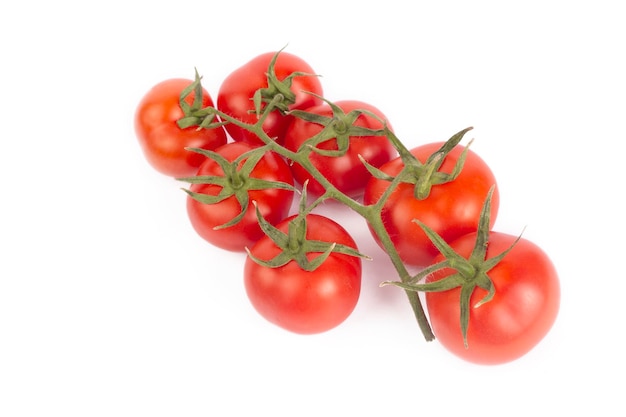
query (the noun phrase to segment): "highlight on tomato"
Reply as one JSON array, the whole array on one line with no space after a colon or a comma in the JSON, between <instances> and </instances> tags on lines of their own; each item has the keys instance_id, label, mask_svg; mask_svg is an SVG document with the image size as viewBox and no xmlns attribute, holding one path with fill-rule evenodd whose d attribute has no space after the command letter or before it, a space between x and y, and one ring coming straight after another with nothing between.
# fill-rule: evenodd
<instances>
[{"instance_id":1,"label":"highlight on tomato","mask_svg":"<svg viewBox=\"0 0 626 417\"><path fill-rule=\"evenodd\" d=\"M322 84L310 65L304 60L296 55L281 51L275 52L268 52L257 56L230 73L223 81L219 89L216 101L217 109L230 116L248 124L256 124L263 109L278 96L282 101L274 101L276 107L266 117L262 125L263 129L269 137L282 144L286 128L293 118L285 113L291 110L306 108L321 103L320 97L323 93ZM233 140L259 145L265 143L253 133L233 123L228 123L224 127Z\"/></svg>"},{"instance_id":2,"label":"highlight on tomato","mask_svg":"<svg viewBox=\"0 0 626 417\"><path fill-rule=\"evenodd\" d=\"M426 292L425 296L428 313L435 336L444 347L457 356L472 363L490 365L502 364L518 359L532 350L549 332L556 320L560 305L560 284L557 272L551 260L539 246L522 237L489 230L489 207L492 191L487 198L478 229L448 243L422 222L418 222L441 252L428 267L414 277L414 284L394 283L402 288Z\"/></svg>"},{"instance_id":3,"label":"highlight on tomato","mask_svg":"<svg viewBox=\"0 0 626 417\"><path fill-rule=\"evenodd\" d=\"M418 219L431 228L447 242L476 230L484 200L491 187L495 185L491 203L490 226L495 224L499 206L499 195L495 175L483 159L469 148L458 143L471 128L467 128L454 135L447 142L433 142L416 147L409 151L398 144L400 156L380 167L366 185L364 196L364 204L369 205L377 204L384 195L385 200L380 213L383 224L400 258L407 264L419 266L427 266L439 252L425 233L413 220ZM400 182L390 194L386 191L396 176ZM374 239L384 249L378 235L370 223L368 223ZM390 137L394 138L393 133L389 130Z\"/></svg>"},{"instance_id":4,"label":"highlight on tomato","mask_svg":"<svg viewBox=\"0 0 626 417\"><path fill-rule=\"evenodd\" d=\"M268 222L275 224L287 216L292 205L295 188L293 176L287 162L281 157L263 147L258 147L242 142L231 142L213 151L195 149L205 159L196 176L179 179L191 184L187 192L187 213L192 226L198 235L213 245L226 250L235 251L243 251L265 235L259 225L253 202Z\"/></svg>"},{"instance_id":5,"label":"highlight on tomato","mask_svg":"<svg viewBox=\"0 0 626 417\"><path fill-rule=\"evenodd\" d=\"M355 241L343 227L328 217L310 213L300 213L289 217L274 227L259 217L266 234L250 250L244 266L244 282L247 295L255 310L268 321L286 330L300 334L312 334L324 332L334 328L346 320L354 310L360 295L362 270L360 254Z\"/></svg>"},{"instance_id":6,"label":"highlight on tomato","mask_svg":"<svg viewBox=\"0 0 626 417\"><path fill-rule=\"evenodd\" d=\"M328 102L291 113L296 116L286 130L284 146L295 153L304 146L313 146L308 158L313 165L326 179L341 192L353 198L361 197L371 175L362 160L375 167L379 167L397 156L397 152L393 145L382 131L385 126L386 116L376 107L360 100L342 100L333 103ZM308 190L314 197L324 193L325 187L317 181L308 169L295 162L292 167L295 179L301 184L308 181ZM392 128L387 122L387 128Z\"/></svg>"},{"instance_id":7,"label":"highlight on tomato","mask_svg":"<svg viewBox=\"0 0 626 417\"><path fill-rule=\"evenodd\" d=\"M200 154L187 151L186 148L198 148L212 150L226 143L227 139L226 133L221 126L206 128L201 128L197 125L190 124L182 129L178 124L179 120L193 115L194 111L213 105L212 96L201 86L198 75L195 80L180 78L167 79L153 86L141 99L136 108L134 119L134 126L136 135L143 153L149 164L157 171L167 176L176 177L193 175L205 158Z\"/></svg>"}]
</instances>

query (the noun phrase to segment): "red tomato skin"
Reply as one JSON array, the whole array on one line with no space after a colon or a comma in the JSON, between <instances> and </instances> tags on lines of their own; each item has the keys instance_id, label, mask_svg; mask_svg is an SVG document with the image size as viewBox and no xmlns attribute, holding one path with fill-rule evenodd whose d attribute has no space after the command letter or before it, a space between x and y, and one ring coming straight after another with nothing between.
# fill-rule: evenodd
<instances>
[{"instance_id":1,"label":"red tomato skin","mask_svg":"<svg viewBox=\"0 0 626 417\"><path fill-rule=\"evenodd\" d=\"M487 365L503 364L518 359L534 348L547 334L556 320L560 305L560 284L556 269L546 253L534 243L522 238L500 263L488 272L496 290L494 299L478 307L474 307L486 294L485 290L478 288L471 296L469 325L467 337L468 347L464 346L461 330L459 304L460 288L442 292L426 293L426 302L434 334L442 345L456 356L473 363ZM518 237L498 232L490 232L487 258L496 256L508 248ZM475 243L476 233L471 233L452 242L451 246L462 256L469 257ZM427 282L439 280L455 271L446 268L426 278ZM443 257L439 256L432 263L440 261Z\"/></svg>"},{"instance_id":2,"label":"red tomato skin","mask_svg":"<svg viewBox=\"0 0 626 417\"><path fill-rule=\"evenodd\" d=\"M388 162L397 156L397 151L386 136L371 136L357 137L350 137L350 145L346 154L339 157L322 156L314 152L310 153L310 160L322 174L339 190L350 197L355 198L361 197L371 175L360 160L359 155L372 165L378 167ZM295 117L285 133L285 148L295 152L308 139L322 131L323 127L318 124L309 122ZM318 196L324 193L325 189L308 171L298 164L294 164L292 168L296 181L302 184L308 180L307 191L314 196ZM368 110L385 121L386 117L379 109L372 105L358 100L342 100L334 103L346 113L359 109ZM384 127L382 123L369 115L363 114L355 122L356 126L374 129L380 129ZM306 112L332 117L333 113L331 107L325 103L305 109ZM319 149L332 150L337 150L336 139L331 139L317 145Z\"/></svg>"},{"instance_id":3,"label":"red tomato skin","mask_svg":"<svg viewBox=\"0 0 626 417\"><path fill-rule=\"evenodd\" d=\"M477 230L481 210L490 188L496 185L492 196L490 226L493 227L497 217L499 206L499 194L494 174L486 163L472 150L468 150L467 157L462 170L458 177L450 182L432 187L430 195L425 200L419 200L414 197L414 185L401 183L389 198L381 213L383 222L399 255L404 262L411 265L427 266L439 252L417 223L412 221L417 218L431 228L447 242ZM389 185L387 181L371 178L367 184L364 196L364 204L369 205L376 203ZM410 150L421 162L425 162L429 156L440 148L443 142L433 142ZM464 149L463 145L457 145L447 156L440 168L440 172L451 172L456 162ZM403 163L399 157L379 168L385 172L394 176L402 169ZM379 239L370 227L375 239L380 246Z\"/></svg>"},{"instance_id":4,"label":"red tomato skin","mask_svg":"<svg viewBox=\"0 0 626 417\"><path fill-rule=\"evenodd\" d=\"M260 211L268 222L274 224L284 219L288 214L293 201L293 191L280 189L249 190L250 202L245 215L240 222L227 228L214 230L214 227L224 224L231 220L241 212L241 206L234 195L216 204L204 204L187 195L187 213L192 226L199 236L211 244L222 249L235 252L244 251L246 247L250 247L265 234L260 228L252 200L256 202ZM267 153L258 163L251 173L252 177L275 181L284 182L293 186L294 182L292 174L288 165L285 160L275 153ZM215 151L232 162L243 153L255 147L244 142L230 142ZM209 175L224 176L223 172L217 163L207 157L199 169L196 175ZM190 191L216 196L221 190L220 186L205 184L191 184Z\"/></svg>"},{"instance_id":5,"label":"red tomato skin","mask_svg":"<svg viewBox=\"0 0 626 417\"><path fill-rule=\"evenodd\" d=\"M141 99L136 109L134 120L135 133L143 153L149 164L157 171L167 176L178 177L193 175L204 160L203 156L185 149L191 147L213 150L227 142L226 131L222 128L197 130L197 126L181 129L176 122L184 115L179 103L180 93L191 84L192 80L176 78L163 81L153 86ZM203 89L203 107L213 106L212 98L207 91ZM190 105L193 101L194 94L193 92L185 99Z\"/></svg>"},{"instance_id":6,"label":"red tomato skin","mask_svg":"<svg viewBox=\"0 0 626 417\"><path fill-rule=\"evenodd\" d=\"M248 257L244 267L244 281L246 292L253 306L260 315L270 322L286 330L300 334L314 334L327 331L343 323L353 311L360 296L362 267L360 258L342 254L332 253L321 266L312 272L303 271L294 260L279 268L270 268L259 265ZM334 242L357 248L356 243L344 228L329 218L313 214L308 214L307 238ZM268 260L279 254L280 250L269 238L263 237L250 251L259 259ZM291 216L276 227L286 232L288 223L295 216ZM312 259L320 254L312 253L307 256Z\"/></svg>"},{"instance_id":7,"label":"red tomato skin","mask_svg":"<svg viewBox=\"0 0 626 417\"><path fill-rule=\"evenodd\" d=\"M229 74L221 84L217 97L217 108L221 111L246 123L253 124L258 120L255 112L252 97L257 90L268 86L266 74L270 63L275 53L269 52L257 56ZM312 75L294 77L291 87L296 96L295 103L289 106L290 110L306 108L321 103L320 99L306 92L311 92L323 97L323 89L319 77ZM311 66L298 56L281 51L274 67L277 78L281 81L294 72L303 72L309 74L315 74ZM263 129L270 138L274 138L279 144L283 143L284 133L293 116L282 115L279 111L275 110L268 116L263 125ZM256 135L234 124L230 123L224 126L233 141L244 141L252 144L259 145L264 143Z\"/></svg>"}]
</instances>

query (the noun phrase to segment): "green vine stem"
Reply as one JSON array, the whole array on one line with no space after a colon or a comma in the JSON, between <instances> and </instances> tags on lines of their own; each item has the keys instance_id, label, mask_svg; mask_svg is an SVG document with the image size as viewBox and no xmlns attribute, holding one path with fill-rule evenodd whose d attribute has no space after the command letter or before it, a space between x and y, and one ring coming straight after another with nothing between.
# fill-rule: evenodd
<instances>
[{"instance_id":1,"label":"green vine stem","mask_svg":"<svg viewBox=\"0 0 626 417\"><path fill-rule=\"evenodd\" d=\"M402 182L403 175L399 175L392 180L387 190L376 204L367 206L348 196L336 188L312 163L309 157L310 153L315 151L314 146L304 146L296 152L290 150L282 146L269 137L263 129L263 123L270 113L278 108L285 98L281 94L277 94L265 105L255 124L247 124L216 109L211 107L203 109L202 113L213 121L218 119L222 121L212 125L217 126L227 123L231 123L249 131L257 136L267 145L262 148L266 151L272 151L291 161L299 164L310 173L312 177L324 187L325 192L305 209L309 212L326 199L334 199L359 215L367 221L380 240L382 245L397 273L401 282L409 283L412 277L400 258L384 226L381 215L382 208L396 186ZM430 341L435 339L418 293L407 289L405 293L425 340ZM388 134L388 129L379 130L370 130L369 134L375 135ZM393 141L400 142L395 137Z\"/></svg>"}]
</instances>

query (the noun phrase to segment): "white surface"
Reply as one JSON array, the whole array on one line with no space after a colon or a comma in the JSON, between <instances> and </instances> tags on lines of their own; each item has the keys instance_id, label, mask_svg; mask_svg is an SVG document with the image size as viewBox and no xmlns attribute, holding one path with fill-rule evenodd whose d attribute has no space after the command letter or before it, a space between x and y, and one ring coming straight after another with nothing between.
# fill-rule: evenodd
<instances>
[{"instance_id":1,"label":"white surface","mask_svg":"<svg viewBox=\"0 0 626 417\"><path fill-rule=\"evenodd\" d=\"M0 8L0 112L2 119L0 178L0 416L162 416L479 415L566 415L570 412L607 416L625 414L621 396L625 366L623 298L626 288L623 269L623 152L626 85L623 43L626 34L620 2L460 2L437 2L430 6L403 1L261 2L222 1L85 3L66 1L4 2ZM516 234L526 225L525 236L545 248L561 273L563 301L559 319L549 336L526 357L503 367L479 367L457 360L436 343L424 343L401 291L377 287L388 268L360 221L347 216L349 229L376 260L367 265L361 300L352 316L341 327L319 336L296 336L269 325L252 310L243 291L241 276L243 255L225 253L203 243L187 222L181 185L156 173L145 163L134 137L131 122L136 102L149 87L167 77L192 77L195 66L204 77L204 86L214 95L226 74L257 54L286 46L288 51L304 57L322 77L328 99L352 98L372 102L387 114L401 139L409 145L443 139L472 124L473 147L495 170L503 195L497 229Z\"/></svg>"}]
</instances>

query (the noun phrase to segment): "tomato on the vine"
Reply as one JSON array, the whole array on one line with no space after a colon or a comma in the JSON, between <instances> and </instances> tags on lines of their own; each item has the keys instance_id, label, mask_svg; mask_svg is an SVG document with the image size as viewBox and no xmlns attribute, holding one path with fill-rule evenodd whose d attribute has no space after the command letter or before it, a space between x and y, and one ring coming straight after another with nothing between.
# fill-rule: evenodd
<instances>
[{"instance_id":1,"label":"tomato on the vine","mask_svg":"<svg viewBox=\"0 0 626 417\"><path fill-rule=\"evenodd\" d=\"M382 130L386 117L380 110L371 104L356 100L344 100L331 103L326 103L303 109L307 113L314 116L317 121L311 121L311 116L306 118L296 117L286 130L284 146L295 153L308 140L318 134L324 129L328 129L328 133L320 143L314 144L316 149L326 152L339 150L339 138L343 135L345 149L337 155L325 155L315 151L310 152L309 159L325 178L339 190L350 197L356 198L361 196L371 175L360 158L375 167L379 167L398 155L393 145L385 135L366 135L359 128ZM326 189L304 168L296 162L292 168L297 181L302 184L308 180L308 190L313 195L320 196ZM367 112L374 114L378 119Z\"/></svg>"},{"instance_id":2,"label":"tomato on the vine","mask_svg":"<svg viewBox=\"0 0 626 417\"><path fill-rule=\"evenodd\" d=\"M285 129L293 117L284 113L289 110L305 108L321 103L321 99L308 93L313 93L319 96L323 93L321 82L309 64L298 56L284 52L269 52L257 56L229 74L221 84L216 100L218 109L228 115L249 124L255 124L258 119L253 98L258 89L263 89L260 96L263 100L263 106L277 94L282 94L284 99L280 107L270 112L263 124L263 129L269 137L275 140L279 143L283 142ZM230 122L224 128L235 141L243 141L258 145L263 143L256 135ZM270 67L273 58L277 58L274 65Z\"/></svg>"},{"instance_id":3,"label":"tomato on the vine","mask_svg":"<svg viewBox=\"0 0 626 417\"><path fill-rule=\"evenodd\" d=\"M227 137L223 127L200 129L196 125L183 128L178 127L177 121L185 116L184 112L180 105L180 94L192 84L192 80L177 78L165 80L153 86L141 99L136 109L134 123L136 135L146 159L153 168L165 175L175 177L193 175L205 158L197 153L190 152L184 148L192 147L212 150L226 143ZM206 90L202 88L202 97L198 104L204 107L213 106L212 98ZM191 106L196 98L195 91L191 91L183 100Z\"/></svg>"},{"instance_id":4,"label":"tomato on the vine","mask_svg":"<svg viewBox=\"0 0 626 417\"><path fill-rule=\"evenodd\" d=\"M419 220L414 221L425 233L440 253L433 260L431 264L409 279L393 282L387 281L382 284L392 284L407 290L424 292L432 330L441 344L460 358L479 364L500 364L516 360L527 353L542 340L552 327L556 319L560 304L560 283L555 267L547 255L539 246L524 238L490 230L491 205L495 189L495 184L489 191L482 208L476 230L448 243L431 228Z\"/></svg>"},{"instance_id":5,"label":"tomato on the vine","mask_svg":"<svg viewBox=\"0 0 626 417\"><path fill-rule=\"evenodd\" d=\"M468 361L481 364L499 364L514 360L526 354L543 339L555 322L560 304L560 285L555 267L545 252L535 244L521 237L511 249L487 274L491 280L495 291L492 300L480 303L489 292L481 288L476 288L469 299L469 320L466 342L463 337L460 321L460 307L461 289L457 287L446 291L426 293L426 302L432 328L439 342L452 353ZM488 239L486 260L501 253L514 243L518 237L498 232L491 232ZM470 233L450 242L451 249L467 259L474 249L477 233ZM440 281L455 272L452 268L444 268L426 277L426 282ZM437 263L445 258L440 254L432 263Z\"/></svg>"},{"instance_id":6,"label":"tomato on the vine","mask_svg":"<svg viewBox=\"0 0 626 417\"><path fill-rule=\"evenodd\" d=\"M457 145L445 156L438 173L452 173L465 148L466 158L459 174L454 180L440 184L433 184L426 198L416 198L416 184L406 182L400 183L385 203L381 212L382 221L401 259L408 264L422 266L428 265L439 252L424 232L413 220L418 219L430 227L445 240L449 241L476 230L483 203L491 187L496 184L495 176L484 160L471 150L461 145ZM364 203L368 205L375 204L381 197L390 184L388 180L372 177L365 188ZM411 154L420 161L424 162L441 148L444 142L433 142L412 149ZM379 167L381 171L392 176L396 175L404 168L404 161L399 157ZM497 187L493 194L491 209L491 227L495 223L499 205L499 195ZM369 226L378 244L382 246L379 238Z\"/></svg>"},{"instance_id":7,"label":"tomato on the vine","mask_svg":"<svg viewBox=\"0 0 626 417\"><path fill-rule=\"evenodd\" d=\"M277 154L264 150L259 160L249 167L246 163L251 163L252 156L246 158L244 153L260 149L243 142L231 142L215 150L216 157L208 158L203 156L204 160L195 177L181 179L191 183L187 198L187 211L190 222L197 233L208 242L220 248L232 251L243 251L265 235L259 226L253 202L270 223L277 223L287 216L292 205L294 193L294 180L289 166L285 160ZM242 216L236 223L229 225L237 216ZM206 181L202 178L206 176L216 177ZM214 158L221 159L221 164ZM211 200L203 203L203 199Z\"/></svg>"},{"instance_id":8,"label":"tomato on the vine","mask_svg":"<svg viewBox=\"0 0 626 417\"><path fill-rule=\"evenodd\" d=\"M314 214L309 214L305 216L306 228L298 221L302 219L296 215L291 216L278 224L276 229L284 234L284 239L291 238L290 242L285 243L286 248L281 248L268 234L260 239L251 249L244 268L244 281L247 294L254 308L268 321L280 327L295 333L308 334L324 332L338 326L352 313L360 296L362 267L360 257L347 253L358 249L355 241L343 227L330 218ZM277 265L273 267L261 264L257 260L268 262L276 259ZM321 264L310 270L306 268L309 264L321 260ZM300 236L303 232L311 247L301 246L304 239ZM282 255L288 258L281 260ZM337 251L340 246L343 250Z\"/></svg>"}]
</instances>

